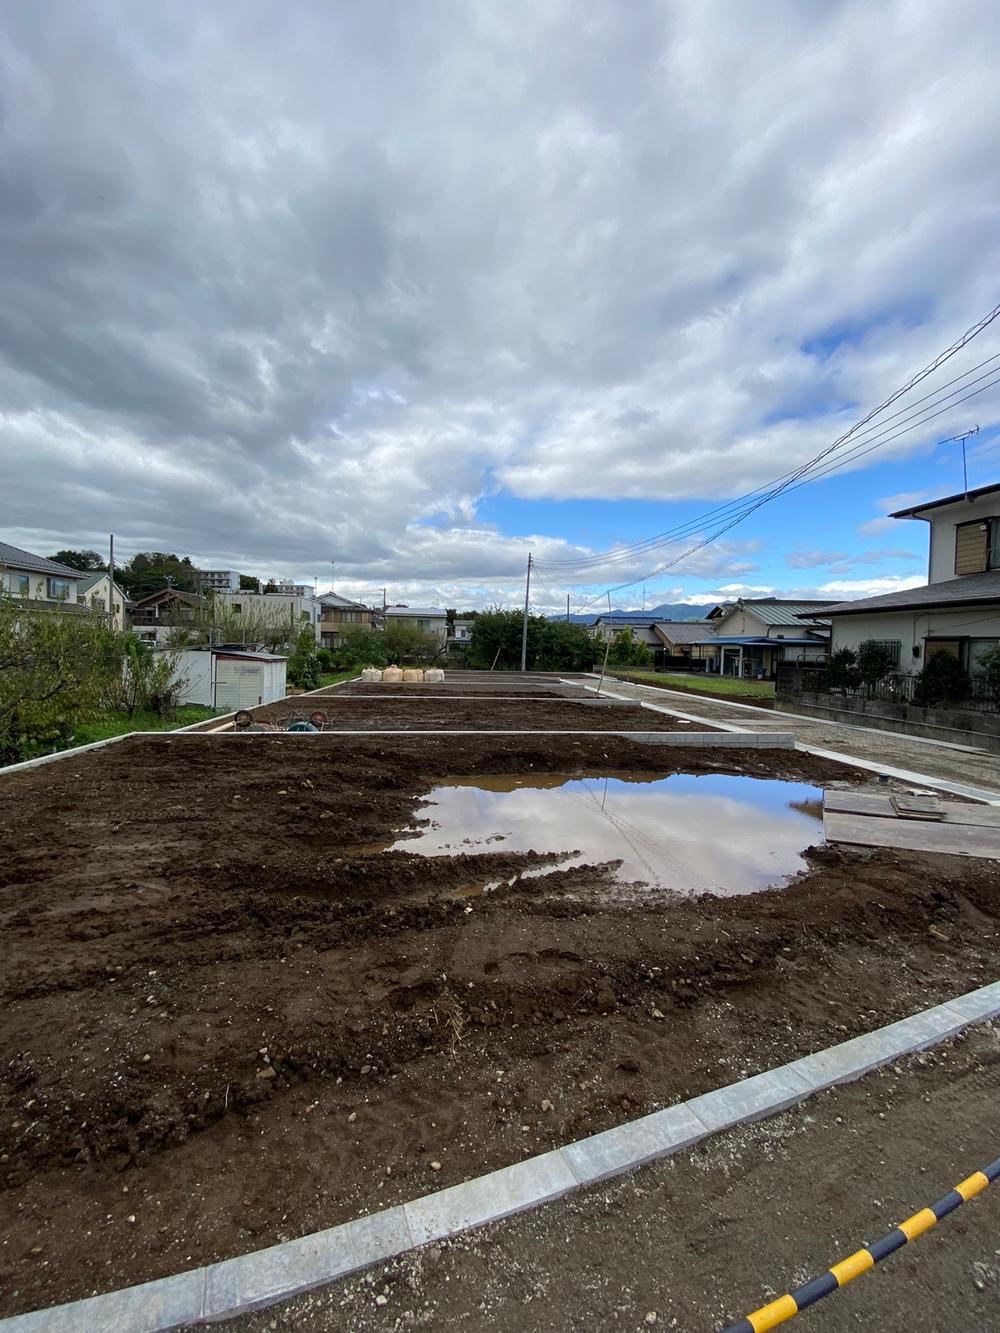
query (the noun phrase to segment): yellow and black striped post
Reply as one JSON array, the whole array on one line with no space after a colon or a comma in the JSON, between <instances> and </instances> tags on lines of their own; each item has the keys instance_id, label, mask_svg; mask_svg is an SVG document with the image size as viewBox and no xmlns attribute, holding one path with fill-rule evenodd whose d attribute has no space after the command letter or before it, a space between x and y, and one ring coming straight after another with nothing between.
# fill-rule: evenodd
<instances>
[{"instance_id":1,"label":"yellow and black striped post","mask_svg":"<svg viewBox=\"0 0 1000 1333\"><path fill-rule=\"evenodd\" d=\"M818 1277L750 1314L746 1318L726 1327L721 1333L763 1333L785 1322L826 1296L842 1287L932 1227L939 1221L985 1189L1000 1176L1000 1157L960 1183L939 1200L902 1222L873 1244L859 1250Z\"/></svg>"}]
</instances>

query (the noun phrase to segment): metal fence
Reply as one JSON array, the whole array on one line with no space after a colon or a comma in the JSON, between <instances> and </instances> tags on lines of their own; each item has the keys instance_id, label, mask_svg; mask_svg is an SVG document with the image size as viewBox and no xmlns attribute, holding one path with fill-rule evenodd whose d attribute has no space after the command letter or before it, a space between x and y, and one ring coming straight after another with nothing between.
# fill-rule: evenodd
<instances>
[{"instance_id":1,"label":"metal fence","mask_svg":"<svg viewBox=\"0 0 1000 1333\"><path fill-rule=\"evenodd\" d=\"M917 692L919 677L909 674L893 674L873 682L849 685L831 683L829 670L805 670L798 674L798 681L793 684L791 676L786 677L785 686L797 692L817 692L835 694L844 697L892 703L963 709L989 713L1000 713L1000 702L985 680L977 677L971 678L969 692L964 698L951 700L937 699L931 703L920 698Z\"/></svg>"}]
</instances>

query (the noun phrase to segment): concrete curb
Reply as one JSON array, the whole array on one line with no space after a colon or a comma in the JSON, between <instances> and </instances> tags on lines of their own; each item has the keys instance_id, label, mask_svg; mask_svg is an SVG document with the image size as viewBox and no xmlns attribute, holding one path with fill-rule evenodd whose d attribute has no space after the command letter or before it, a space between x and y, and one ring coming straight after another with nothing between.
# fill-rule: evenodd
<instances>
[{"instance_id":1,"label":"concrete curb","mask_svg":"<svg viewBox=\"0 0 1000 1333\"><path fill-rule=\"evenodd\" d=\"M617 737L643 744L722 748L794 748L794 738L791 733L725 732L650 732L615 730L465 729L345 729L315 733L294 733L280 732L263 733L270 736L299 737L314 745L313 735L344 737L473 737L488 736ZM227 730L190 733L195 736L241 740L241 734ZM159 732L132 732L131 736L157 736L174 734ZM245 733L254 739L260 739L262 732Z\"/></svg>"},{"instance_id":2,"label":"concrete curb","mask_svg":"<svg viewBox=\"0 0 1000 1333\"><path fill-rule=\"evenodd\" d=\"M0 1333L168 1333L182 1326L209 1323L272 1304L356 1272L417 1247L508 1217L683 1149L713 1134L772 1115L836 1085L852 1081L878 1068L957 1034L965 1027L1000 1016L999 981L862 1036L576 1142L413 1201L273 1247L133 1287L0 1320Z\"/></svg>"}]
</instances>

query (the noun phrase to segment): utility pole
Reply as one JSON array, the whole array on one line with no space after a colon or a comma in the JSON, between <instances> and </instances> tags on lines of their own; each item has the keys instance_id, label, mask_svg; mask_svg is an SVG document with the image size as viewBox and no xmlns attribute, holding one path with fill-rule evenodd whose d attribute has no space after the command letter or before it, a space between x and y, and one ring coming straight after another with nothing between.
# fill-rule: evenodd
<instances>
[{"instance_id":1,"label":"utility pole","mask_svg":"<svg viewBox=\"0 0 1000 1333\"><path fill-rule=\"evenodd\" d=\"M610 593L609 589L608 594L609 615L608 634L606 640L606 648L599 682L595 696L599 697L603 686L609 657L610 648L613 637L613 618Z\"/></svg>"},{"instance_id":2,"label":"utility pole","mask_svg":"<svg viewBox=\"0 0 1000 1333\"><path fill-rule=\"evenodd\" d=\"M115 612L115 587L114 534L109 534L109 600L108 609L110 613L110 623L113 628L117 628L117 620Z\"/></svg>"},{"instance_id":3,"label":"utility pole","mask_svg":"<svg viewBox=\"0 0 1000 1333\"><path fill-rule=\"evenodd\" d=\"M521 673L527 672L527 649L530 585L532 562L532 556L529 552L527 567L526 585L522 637L521 662Z\"/></svg>"},{"instance_id":4,"label":"utility pole","mask_svg":"<svg viewBox=\"0 0 1000 1333\"><path fill-rule=\"evenodd\" d=\"M331 558L331 592L335 591L335 561Z\"/></svg>"}]
</instances>

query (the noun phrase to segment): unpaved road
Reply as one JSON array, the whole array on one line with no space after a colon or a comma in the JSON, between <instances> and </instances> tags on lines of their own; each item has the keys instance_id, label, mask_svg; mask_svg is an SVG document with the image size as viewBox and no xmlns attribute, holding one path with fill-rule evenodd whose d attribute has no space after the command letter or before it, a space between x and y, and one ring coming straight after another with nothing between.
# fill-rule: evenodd
<instances>
[{"instance_id":1,"label":"unpaved road","mask_svg":"<svg viewBox=\"0 0 1000 1333\"><path fill-rule=\"evenodd\" d=\"M870 728L864 728L716 700L653 687L649 689L615 680L607 686L614 694L700 718L709 725L724 723L748 730L792 732L800 744L960 784L981 788L1000 799L1000 756ZM593 687L597 682L589 677L576 677L581 683Z\"/></svg>"},{"instance_id":2,"label":"unpaved road","mask_svg":"<svg viewBox=\"0 0 1000 1333\"><path fill-rule=\"evenodd\" d=\"M769 1120L712 1138L701 1146L519 1217L401 1257L369 1273L226 1325L238 1333L400 1333L412 1329L546 1333L649 1333L658 1329L711 1333L827 1268L938 1197L999 1152L997 1116L1000 1099L1000 1029L994 1023L843 1089L833 1090ZM856 1328L878 1333L990 1333L1000 1327L1000 1183L868 1273L797 1317L787 1327L807 1333L839 1333Z\"/></svg>"}]
</instances>

